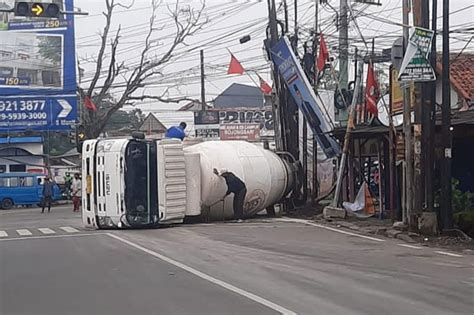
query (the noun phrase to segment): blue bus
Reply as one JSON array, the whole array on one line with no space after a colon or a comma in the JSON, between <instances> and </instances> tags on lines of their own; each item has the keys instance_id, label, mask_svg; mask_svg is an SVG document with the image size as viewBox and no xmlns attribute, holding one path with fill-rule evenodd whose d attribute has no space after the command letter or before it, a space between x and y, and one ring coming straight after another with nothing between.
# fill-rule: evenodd
<instances>
[{"instance_id":1,"label":"blue bus","mask_svg":"<svg viewBox=\"0 0 474 315\"><path fill-rule=\"evenodd\" d=\"M10 209L14 206L21 206L38 205L41 203L44 178L47 176L43 174L23 173L0 173L0 208L5 210ZM59 186L55 183L53 191L53 200L57 200L61 199L61 192Z\"/></svg>"}]
</instances>

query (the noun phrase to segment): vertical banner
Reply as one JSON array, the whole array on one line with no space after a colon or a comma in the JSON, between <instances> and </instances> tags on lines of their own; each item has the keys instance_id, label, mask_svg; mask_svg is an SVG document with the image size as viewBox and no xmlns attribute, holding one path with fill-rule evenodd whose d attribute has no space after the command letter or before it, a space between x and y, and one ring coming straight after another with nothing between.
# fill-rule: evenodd
<instances>
[{"instance_id":1,"label":"vertical banner","mask_svg":"<svg viewBox=\"0 0 474 315\"><path fill-rule=\"evenodd\" d=\"M275 66L284 80L290 93L304 115L316 138L318 143L328 158L336 157L341 151L340 146L329 134L331 131L327 118L323 113L323 104L319 104L312 88L305 74L292 50L290 43L286 37L282 37L275 46L271 48L271 58Z\"/></svg>"},{"instance_id":2,"label":"vertical banner","mask_svg":"<svg viewBox=\"0 0 474 315\"><path fill-rule=\"evenodd\" d=\"M0 12L0 132L12 131L33 130L68 130L77 122L76 73L74 27L74 15L62 15L58 18L24 17L8 12ZM51 1L35 1L35 3L53 3L59 6L61 11L74 11L73 0L55 0ZM16 0L2 0L0 4L3 9L14 9Z\"/></svg>"}]
</instances>

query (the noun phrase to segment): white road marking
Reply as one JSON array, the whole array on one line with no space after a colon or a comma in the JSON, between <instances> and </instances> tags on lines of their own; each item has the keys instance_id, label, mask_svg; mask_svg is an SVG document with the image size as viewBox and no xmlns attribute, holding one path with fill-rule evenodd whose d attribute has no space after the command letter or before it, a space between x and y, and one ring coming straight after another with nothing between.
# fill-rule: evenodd
<instances>
[{"instance_id":1,"label":"white road marking","mask_svg":"<svg viewBox=\"0 0 474 315\"><path fill-rule=\"evenodd\" d=\"M44 234L54 234L57 233L53 230L49 228L38 228L39 231Z\"/></svg>"},{"instance_id":2,"label":"white road marking","mask_svg":"<svg viewBox=\"0 0 474 315\"><path fill-rule=\"evenodd\" d=\"M32 234L29 230L25 229L19 229L15 231L21 236L25 236L32 235Z\"/></svg>"},{"instance_id":3,"label":"white road marking","mask_svg":"<svg viewBox=\"0 0 474 315\"><path fill-rule=\"evenodd\" d=\"M66 232L71 233L75 233L79 232L78 230L72 227L61 227L59 228Z\"/></svg>"},{"instance_id":4,"label":"white road marking","mask_svg":"<svg viewBox=\"0 0 474 315\"><path fill-rule=\"evenodd\" d=\"M385 242L385 240L359 234L350 232L318 224L314 223L309 220L300 219L282 218L278 218L273 220L281 222L299 223L317 227L325 229L339 233L357 237L361 238L378 242Z\"/></svg>"},{"instance_id":5,"label":"white road marking","mask_svg":"<svg viewBox=\"0 0 474 315\"><path fill-rule=\"evenodd\" d=\"M436 253L449 256L454 257L463 257L465 256L457 254L441 251L435 251Z\"/></svg>"},{"instance_id":6,"label":"white road marking","mask_svg":"<svg viewBox=\"0 0 474 315\"><path fill-rule=\"evenodd\" d=\"M0 237L8 237L8 233L4 231L0 231Z\"/></svg>"},{"instance_id":7,"label":"white road marking","mask_svg":"<svg viewBox=\"0 0 474 315\"><path fill-rule=\"evenodd\" d=\"M137 244L110 233L108 233L109 236L128 245L144 252L161 260L171 264L186 271L195 275L205 280L238 294L256 302L276 311L286 315L296 315L297 313L272 302L268 300L223 281L213 277L198 270L177 261L173 259L148 249Z\"/></svg>"},{"instance_id":8,"label":"white road marking","mask_svg":"<svg viewBox=\"0 0 474 315\"><path fill-rule=\"evenodd\" d=\"M12 238L0 239L0 242L11 241L25 240L42 239L61 238L75 237L90 236L101 235L105 235L109 233L85 233L83 234L79 234L59 235L39 236L22 237Z\"/></svg>"},{"instance_id":9,"label":"white road marking","mask_svg":"<svg viewBox=\"0 0 474 315\"><path fill-rule=\"evenodd\" d=\"M405 247L413 249L417 249L418 250L423 249L423 247L417 246L406 244L396 244L399 246Z\"/></svg>"}]
</instances>

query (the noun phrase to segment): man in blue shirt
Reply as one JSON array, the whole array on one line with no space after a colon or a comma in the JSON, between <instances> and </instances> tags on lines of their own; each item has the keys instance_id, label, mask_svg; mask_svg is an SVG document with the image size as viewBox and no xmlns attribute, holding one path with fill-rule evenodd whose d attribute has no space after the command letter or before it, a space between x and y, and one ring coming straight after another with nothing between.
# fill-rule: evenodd
<instances>
[{"instance_id":1,"label":"man in blue shirt","mask_svg":"<svg viewBox=\"0 0 474 315\"><path fill-rule=\"evenodd\" d=\"M182 122L178 125L180 126L173 126L168 129L165 135L166 138L174 138L182 140L184 140L185 134L184 130L186 129L187 125L185 122Z\"/></svg>"}]
</instances>

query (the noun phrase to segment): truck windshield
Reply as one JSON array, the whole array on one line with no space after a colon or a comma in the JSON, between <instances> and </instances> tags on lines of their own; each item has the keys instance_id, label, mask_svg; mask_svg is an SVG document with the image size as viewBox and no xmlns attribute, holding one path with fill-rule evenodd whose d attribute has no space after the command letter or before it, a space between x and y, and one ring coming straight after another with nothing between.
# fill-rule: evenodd
<instances>
[{"instance_id":1,"label":"truck windshield","mask_svg":"<svg viewBox=\"0 0 474 315\"><path fill-rule=\"evenodd\" d=\"M158 207L157 184L156 144L154 142L132 141L127 145L125 157L125 192L126 220L132 226L136 226L152 224L158 222Z\"/></svg>"}]
</instances>

